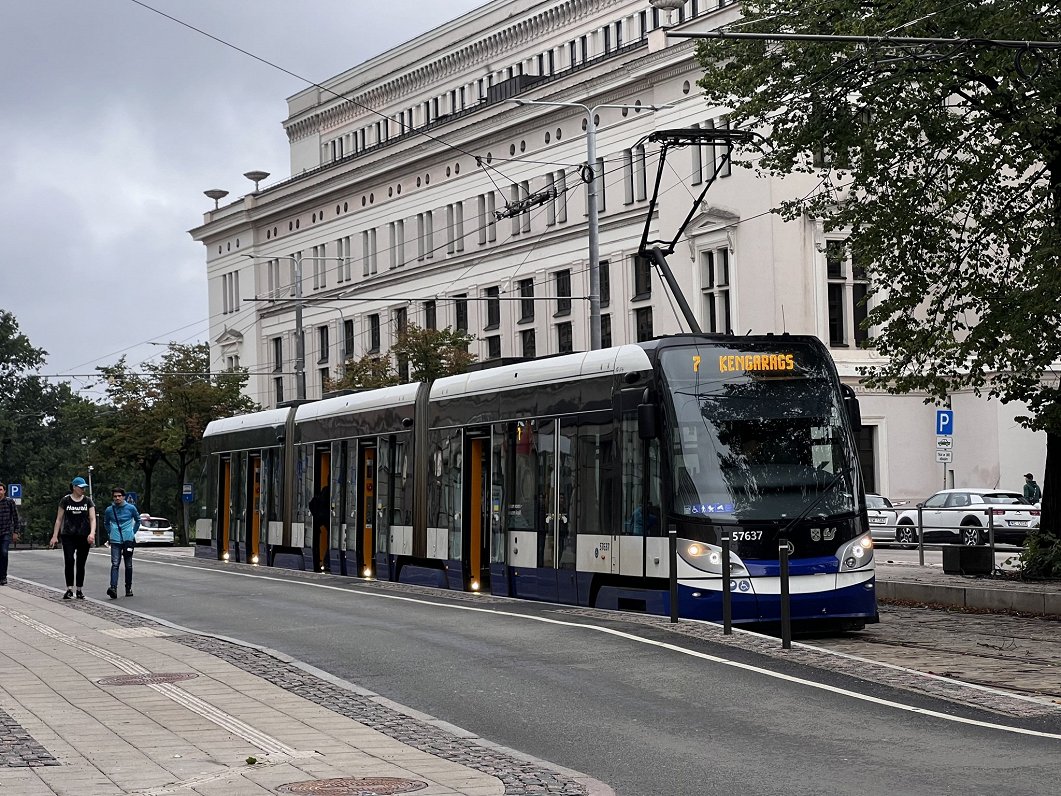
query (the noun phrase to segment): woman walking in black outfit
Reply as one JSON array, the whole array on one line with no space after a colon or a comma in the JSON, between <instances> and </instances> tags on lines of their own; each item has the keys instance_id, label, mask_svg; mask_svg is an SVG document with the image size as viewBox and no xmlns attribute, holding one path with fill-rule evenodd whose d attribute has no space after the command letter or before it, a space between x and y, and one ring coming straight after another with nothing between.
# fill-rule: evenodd
<instances>
[{"instance_id":1,"label":"woman walking in black outfit","mask_svg":"<svg viewBox=\"0 0 1061 796\"><path fill-rule=\"evenodd\" d=\"M50 543L52 548L57 547L61 535L65 564L65 576L67 589L62 599L73 599L76 586L76 599L84 599L83 588L87 556L95 538L96 519L93 501L85 494L86 480L77 476L71 483L71 492L60 501L52 537Z\"/></svg>"}]
</instances>

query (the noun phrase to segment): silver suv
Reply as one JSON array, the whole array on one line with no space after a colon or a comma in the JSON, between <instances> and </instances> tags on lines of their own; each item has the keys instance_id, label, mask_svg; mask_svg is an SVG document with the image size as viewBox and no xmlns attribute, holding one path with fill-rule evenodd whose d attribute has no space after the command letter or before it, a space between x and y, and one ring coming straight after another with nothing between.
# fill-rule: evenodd
<instances>
[{"instance_id":1,"label":"silver suv","mask_svg":"<svg viewBox=\"0 0 1061 796\"><path fill-rule=\"evenodd\" d=\"M974 488L946 489L936 493L922 504L921 516L925 541L960 542L967 545L986 544L989 526L993 526L995 541L1023 544L1029 528L1038 527L1040 511L1026 501L1021 493L984 487ZM900 511L896 524L896 541L906 543L916 542L918 537L918 510L914 508Z\"/></svg>"}]
</instances>

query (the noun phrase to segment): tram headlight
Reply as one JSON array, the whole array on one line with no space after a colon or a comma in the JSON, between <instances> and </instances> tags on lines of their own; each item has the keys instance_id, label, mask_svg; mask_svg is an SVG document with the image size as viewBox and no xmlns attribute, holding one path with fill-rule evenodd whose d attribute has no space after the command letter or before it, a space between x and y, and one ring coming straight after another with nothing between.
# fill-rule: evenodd
<instances>
[{"instance_id":1,"label":"tram headlight","mask_svg":"<svg viewBox=\"0 0 1061 796\"><path fill-rule=\"evenodd\" d=\"M722 571L722 548L706 542L678 540L678 552L682 559L692 567L709 573L721 575ZM731 574L736 576L749 574L740 558L731 551L730 556L730 566Z\"/></svg>"},{"instance_id":2,"label":"tram headlight","mask_svg":"<svg viewBox=\"0 0 1061 796\"><path fill-rule=\"evenodd\" d=\"M835 554L840 563L840 572L864 568L873 562L874 545L870 533L865 533L841 546Z\"/></svg>"}]
</instances>

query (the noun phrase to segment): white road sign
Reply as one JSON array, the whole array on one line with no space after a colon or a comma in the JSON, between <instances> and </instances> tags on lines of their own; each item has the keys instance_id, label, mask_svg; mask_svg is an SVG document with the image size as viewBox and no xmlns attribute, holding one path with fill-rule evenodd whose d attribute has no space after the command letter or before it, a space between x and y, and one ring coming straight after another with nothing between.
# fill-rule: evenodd
<instances>
[{"instance_id":1,"label":"white road sign","mask_svg":"<svg viewBox=\"0 0 1061 796\"><path fill-rule=\"evenodd\" d=\"M936 436L936 446L937 450L948 450L952 449L953 443L953 437L947 436Z\"/></svg>"},{"instance_id":2,"label":"white road sign","mask_svg":"<svg viewBox=\"0 0 1061 796\"><path fill-rule=\"evenodd\" d=\"M942 450L938 449L936 452L936 461L940 463L946 463L952 461L952 450L948 449L946 450Z\"/></svg>"}]
</instances>

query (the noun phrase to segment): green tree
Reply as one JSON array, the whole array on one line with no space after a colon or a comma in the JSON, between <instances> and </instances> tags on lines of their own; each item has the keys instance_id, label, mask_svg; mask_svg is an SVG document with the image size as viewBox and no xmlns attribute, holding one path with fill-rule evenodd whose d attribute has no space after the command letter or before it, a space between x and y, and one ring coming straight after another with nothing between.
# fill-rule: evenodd
<instances>
[{"instance_id":1,"label":"green tree","mask_svg":"<svg viewBox=\"0 0 1061 796\"><path fill-rule=\"evenodd\" d=\"M466 332L448 327L442 330L426 329L410 323L399 335L396 344L383 356L367 356L346 363L341 377L328 383L331 389L366 390L397 384L403 381L393 362L408 363L410 380L414 382L427 381L464 372L476 358L468 349L470 342L476 338Z\"/></svg>"},{"instance_id":2,"label":"green tree","mask_svg":"<svg viewBox=\"0 0 1061 796\"><path fill-rule=\"evenodd\" d=\"M474 337L466 332L448 327L442 330L422 328L411 323L399 335L398 340L391 350L391 355L409 362L411 381L429 381L446 376L465 372L477 358L467 350Z\"/></svg>"},{"instance_id":3,"label":"green tree","mask_svg":"<svg viewBox=\"0 0 1061 796\"><path fill-rule=\"evenodd\" d=\"M178 486L186 481L189 467L199 456L199 446L207 424L212 420L257 410L258 406L241 392L248 379L246 370L211 373L209 347L206 343L188 345L171 342L159 362L144 362L139 373L132 372L122 359L116 366L99 369L108 379L108 395L117 411L116 437L107 443L114 452L144 470L159 461L171 472ZM180 489L174 489L170 505L177 518L183 517ZM188 529L178 518L181 544L188 543Z\"/></svg>"},{"instance_id":4,"label":"green tree","mask_svg":"<svg viewBox=\"0 0 1061 796\"><path fill-rule=\"evenodd\" d=\"M20 511L27 528L23 542L42 544L50 534L58 501L69 490L69 482L75 474L88 475L92 452L90 442L102 411L101 407L76 395L67 383L51 384L36 372L45 362L46 352L34 346L21 331L14 314L0 309L0 482L21 482L25 496Z\"/></svg>"},{"instance_id":5,"label":"green tree","mask_svg":"<svg viewBox=\"0 0 1061 796\"><path fill-rule=\"evenodd\" d=\"M776 208L785 218L819 217L827 230L847 233L850 250L868 270L873 298L867 323L876 333L871 342L888 360L866 374L868 383L897 392L923 390L938 401L960 387L1007 402L1024 401L1032 411L1021 422L1048 435L1042 525L1053 533L1061 523L1061 383L1049 368L1061 358L1061 114L1061 74L1054 54L995 46L941 46L917 51L889 44L887 36L1035 41L1053 40L1061 26L1061 3L1030 0L999 2L936 0L819 0L746 0L738 32L869 35L875 43L729 40L706 42L698 51L705 74L700 83L710 103L729 108L732 125L761 132L765 140L742 154L745 164L768 174L810 173L820 177L819 189Z\"/></svg>"}]
</instances>

